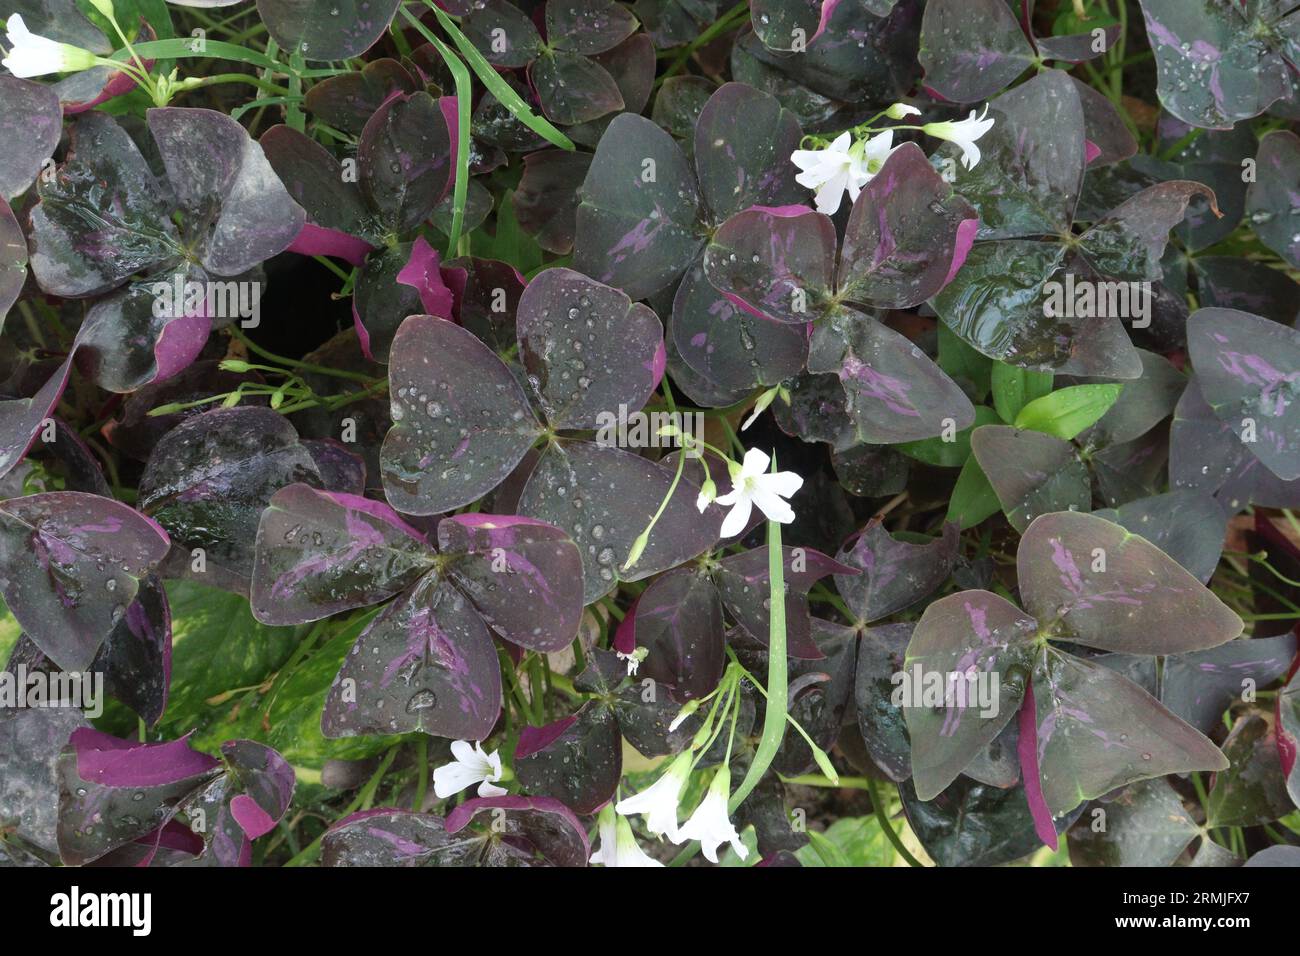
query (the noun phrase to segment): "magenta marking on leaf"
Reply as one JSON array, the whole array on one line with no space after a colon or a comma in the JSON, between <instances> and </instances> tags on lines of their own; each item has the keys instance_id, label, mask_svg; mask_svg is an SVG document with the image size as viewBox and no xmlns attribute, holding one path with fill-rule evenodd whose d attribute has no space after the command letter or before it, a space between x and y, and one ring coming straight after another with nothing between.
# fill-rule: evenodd
<instances>
[{"instance_id":1,"label":"magenta marking on leaf","mask_svg":"<svg viewBox=\"0 0 1300 956\"><path fill-rule=\"evenodd\" d=\"M1091 141L1085 139L1085 165L1091 164L1102 152L1101 148Z\"/></svg>"},{"instance_id":2,"label":"magenta marking on leaf","mask_svg":"<svg viewBox=\"0 0 1300 956\"><path fill-rule=\"evenodd\" d=\"M354 295L353 299L352 312L354 323L354 327L358 337L363 356L368 360L374 362L375 360L371 350L370 337L369 333L356 307L356 299Z\"/></svg>"},{"instance_id":3,"label":"magenta marking on leaf","mask_svg":"<svg viewBox=\"0 0 1300 956\"><path fill-rule=\"evenodd\" d=\"M154 348L156 370L152 378L143 384L165 381L189 367L198 357L206 344L211 331L211 319L206 316L178 318L168 323L163 329Z\"/></svg>"},{"instance_id":4,"label":"magenta marking on leaf","mask_svg":"<svg viewBox=\"0 0 1300 956\"><path fill-rule=\"evenodd\" d=\"M230 808L232 816L244 831L249 840L256 839L275 829L276 821L248 794L239 794L231 800Z\"/></svg>"},{"instance_id":5,"label":"magenta marking on leaf","mask_svg":"<svg viewBox=\"0 0 1300 956\"><path fill-rule=\"evenodd\" d=\"M920 413L909 401L910 386L902 380L880 373L853 355L849 355L845 358L840 374L841 379L851 378L862 384L864 396L881 401L893 413L908 417L920 417Z\"/></svg>"},{"instance_id":6,"label":"magenta marking on leaf","mask_svg":"<svg viewBox=\"0 0 1300 956\"><path fill-rule=\"evenodd\" d=\"M1059 848L1058 835L1044 796L1039 771L1039 750L1037 730L1037 713L1031 679L1026 685L1025 696L1018 714L1019 737L1017 747L1026 797L1036 833L1046 846L1055 851Z\"/></svg>"},{"instance_id":7,"label":"magenta marking on leaf","mask_svg":"<svg viewBox=\"0 0 1300 956\"><path fill-rule=\"evenodd\" d=\"M976 238L979 227L979 218L964 219L959 225L954 240L953 256L949 270L944 280L945 286L951 282L963 266Z\"/></svg>"},{"instance_id":8,"label":"magenta marking on leaf","mask_svg":"<svg viewBox=\"0 0 1300 956\"><path fill-rule=\"evenodd\" d=\"M577 720L577 714L566 717L541 727L527 726L521 729L518 743L514 755L516 759L526 758L544 749L565 733Z\"/></svg>"},{"instance_id":9,"label":"magenta marking on leaf","mask_svg":"<svg viewBox=\"0 0 1300 956\"><path fill-rule=\"evenodd\" d=\"M341 231L324 227L305 221L299 233L286 250L304 255L322 255L342 259L351 265L359 267L364 263L366 256L374 249L370 244L359 238Z\"/></svg>"},{"instance_id":10,"label":"magenta marking on leaf","mask_svg":"<svg viewBox=\"0 0 1300 956\"><path fill-rule=\"evenodd\" d=\"M1084 586L1082 576L1071 552L1063 546L1060 538L1051 538L1052 556L1053 563L1061 573L1060 580L1065 587L1077 596L1082 593Z\"/></svg>"},{"instance_id":11,"label":"magenta marking on leaf","mask_svg":"<svg viewBox=\"0 0 1300 956\"><path fill-rule=\"evenodd\" d=\"M454 312L454 297L451 290L446 286L441 275L439 254L428 243L422 235L414 241L410 258L396 275L396 281L416 289L425 313L444 319L452 319Z\"/></svg>"},{"instance_id":12,"label":"magenta marking on leaf","mask_svg":"<svg viewBox=\"0 0 1300 956\"><path fill-rule=\"evenodd\" d=\"M111 787L146 787L163 785L206 773L220 766L220 762L189 747L189 734L178 740L159 743L140 743L123 739L89 728L80 728L72 733L69 742L76 755L77 773L83 780Z\"/></svg>"}]
</instances>

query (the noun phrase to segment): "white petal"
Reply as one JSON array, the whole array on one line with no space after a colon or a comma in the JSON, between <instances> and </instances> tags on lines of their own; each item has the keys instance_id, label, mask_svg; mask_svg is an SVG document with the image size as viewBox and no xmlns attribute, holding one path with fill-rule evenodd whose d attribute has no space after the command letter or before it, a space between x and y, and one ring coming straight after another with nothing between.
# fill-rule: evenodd
<instances>
[{"instance_id":1,"label":"white petal","mask_svg":"<svg viewBox=\"0 0 1300 956\"><path fill-rule=\"evenodd\" d=\"M758 487L784 498L789 498L799 491L803 483L802 477L796 473L787 471L762 476L757 482Z\"/></svg>"},{"instance_id":2,"label":"white petal","mask_svg":"<svg viewBox=\"0 0 1300 956\"><path fill-rule=\"evenodd\" d=\"M752 503L750 497L744 495L731 509L724 520L720 533L722 539L736 536L742 532L749 522L752 510Z\"/></svg>"},{"instance_id":3,"label":"white petal","mask_svg":"<svg viewBox=\"0 0 1300 956\"><path fill-rule=\"evenodd\" d=\"M817 211L829 216L835 214L839 207L849 179L849 172L847 168L842 168L837 174L820 187L816 193L816 205Z\"/></svg>"},{"instance_id":4,"label":"white petal","mask_svg":"<svg viewBox=\"0 0 1300 956\"><path fill-rule=\"evenodd\" d=\"M830 145L828 149L835 152L842 153L846 153L851 145L852 137L850 131L845 131L838 136Z\"/></svg>"},{"instance_id":5,"label":"white petal","mask_svg":"<svg viewBox=\"0 0 1300 956\"><path fill-rule=\"evenodd\" d=\"M753 497L753 502L768 519L780 523L787 524L795 521L795 514L788 504L778 496L760 488L755 491Z\"/></svg>"},{"instance_id":6,"label":"white petal","mask_svg":"<svg viewBox=\"0 0 1300 956\"><path fill-rule=\"evenodd\" d=\"M435 795L440 798L446 798L462 791L473 785L482 781L483 777L464 764L457 762L453 762L435 769L433 775Z\"/></svg>"},{"instance_id":7,"label":"white petal","mask_svg":"<svg viewBox=\"0 0 1300 956\"><path fill-rule=\"evenodd\" d=\"M473 762L475 758L475 747L471 742L463 740L456 740L451 743L450 749L454 759L462 763L469 764Z\"/></svg>"},{"instance_id":8,"label":"white petal","mask_svg":"<svg viewBox=\"0 0 1300 956\"><path fill-rule=\"evenodd\" d=\"M747 450L742 463L742 476L748 477L766 473L770 463L770 456L755 447Z\"/></svg>"},{"instance_id":9,"label":"white petal","mask_svg":"<svg viewBox=\"0 0 1300 956\"><path fill-rule=\"evenodd\" d=\"M490 782L485 780L480 785L478 789L478 796L486 798L503 796L507 795L508 791Z\"/></svg>"}]
</instances>

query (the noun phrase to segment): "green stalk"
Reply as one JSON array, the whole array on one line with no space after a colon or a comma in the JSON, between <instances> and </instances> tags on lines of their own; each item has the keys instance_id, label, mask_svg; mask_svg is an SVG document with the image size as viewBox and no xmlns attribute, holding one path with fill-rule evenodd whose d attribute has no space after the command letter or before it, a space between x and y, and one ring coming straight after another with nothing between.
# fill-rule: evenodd
<instances>
[{"instance_id":1,"label":"green stalk","mask_svg":"<svg viewBox=\"0 0 1300 956\"><path fill-rule=\"evenodd\" d=\"M770 617L765 719L758 748L742 782L730 797L729 810L734 813L756 786L769 768L778 751L784 736L788 707L787 639L786 629L784 567L780 523L768 520L768 546ZM771 469L776 472L776 460L773 454Z\"/></svg>"},{"instance_id":2,"label":"green stalk","mask_svg":"<svg viewBox=\"0 0 1300 956\"><path fill-rule=\"evenodd\" d=\"M919 867L923 866L906 847L893 827L885 807L884 799L880 792L878 782L871 778L867 778L867 788L870 794L876 818L881 828L896 850L911 867Z\"/></svg>"},{"instance_id":3,"label":"green stalk","mask_svg":"<svg viewBox=\"0 0 1300 956\"><path fill-rule=\"evenodd\" d=\"M453 77L456 90L458 115L457 146L453 201L453 218L450 230L446 258L456 258L464 221L469 176L471 103L471 85L469 72L459 58L440 40L406 9L402 7L402 12L415 28L439 53Z\"/></svg>"},{"instance_id":4,"label":"green stalk","mask_svg":"<svg viewBox=\"0 0 1300 956\"><path fill-rule=\"evenodd\" d=\"M556 146L571 151L575 149L573 142L547 120L535 114L464 35L449 16L430 0L423 1L431 9L466 61L490 93L521 122ZM403 7L403 14L425 35L425 31L412 14Z\"/></svg>"}]
</instances>

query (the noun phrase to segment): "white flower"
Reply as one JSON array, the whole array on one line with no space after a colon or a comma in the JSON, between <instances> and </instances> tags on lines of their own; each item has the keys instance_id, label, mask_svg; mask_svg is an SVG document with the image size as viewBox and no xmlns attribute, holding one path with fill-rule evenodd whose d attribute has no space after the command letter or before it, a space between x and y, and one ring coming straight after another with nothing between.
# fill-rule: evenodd
<instances>
[{"instance_id":1,"label":"white flower","mask_svg":"<svg viewBox=\"0 0 1300 956\"><path fill-rule=\"evenodd\" d=\"M755 504L768 519L782 523L791 523L796 516L785 500L797 492L804 480L794 472L767 473L770 457L758 449L749 449L737 474L732 476L732 491L716 499L718 504L732 506L721 528L721 538L732 537L744 530L750 518L752 508Z\"/></svg>"},{"instance_id":2,"label":"white flower","mask_svg":"<svg viewBox=\"0 0 1300 956\"><path fill-rule=\"evenodd\" d=\"M691 752L688 750L679 755L670 765L667 771L646 790L617 802L615 810L624 817L642 813L646 818L646 829L655 836L666 834L676 842L678 809L680 795L691 770Z\"/></svg>"},{"instance_id":3,"label":"white flower","mask_svg":"<svg viewBox=\"0 0 1300 956\"><path fill-rule=\"evenodd\" d=\"M729 785L729 771L724 768L716 774L702 802L687 822L679 830L675 842L679 843L697 839L701 844L704 856L712 863L718 863L717 848L724 843L730 843L733 849L743 861L750 853L740 840L738 833L728 816Z\"/></svg>"},{"instance_id":4,"label":"white flower","mask_svg":"<svg viewBox=\"0 0 1300 956\"><path fill-rule=\"evenodd\" d=\"M844 192L847 191L851 202L856 201L862 189L879 171L892 149L893 130L886 130L867 140L853 141L851 132L844 132L827 147L820 150L795 150L791 156L791 161L803 171L796 178L796 182L815 191L818 211L831 216L838 210Z\"/></svg>"},{"instance_id":5,"label":"white flower","mask_svg":"<svg viewBox=\"0 0 1300 956\"><path fill-rule=\"evenodd\" d=\"M647 855L640 847L626 818L617 815L608 803L601 811L598 819L599 845L590 858L590 863L599 863L607 867L662 867L663 863Z\"/></svg>"},{"instance_id":6,"label":"white flower","mask_svg":"<svg viewBox=\"0 0 1300 956\"><path fill-rule=\"evenodd\" d=\"M96 56L87 50L31 33L27 28L20 14L15 13L6 21L7 41L12 47L1 62L15 77L26 78L55 73L82 71L96 64Z\"/></svg>"},{"instance_id":7,"label":"white flower","mask_svg":"<svg viewBox=\"0 0 1300 956\"><path fill-rule=\"evenodd\" d=\"M844 132L827 147L820 150L795 150L791 155L791 161L803 171L796 176L796 182L815 191L817 210L831 216L838 210L844 191L849 191L851 201L855 200L869 178L861 160L861 146L852 142L851 132Z\"/></svg>"},{"instance_id":8,"label":"white flower","mask_svg":"<svg viewBox=\"0 0 1300 956\"><path fill-rule=\"evenodd\" d=\"M493 784L502 777L502 768L498 750L488 754L484 752L479 741L471 745L468 741L458 740L450 744L454 761L436 769L433 775L435 795L439 798L446 798L462 791L476 783L480 784L478 791L479 797L492 797L505 795L507 791Z\"/></svg>"},{"instance_id":9,"label":"white flower","mask_svg":"<svg viewBox=\"0 0 1300 956\"><path fill-rule=\"evenodd\" d=\"M986 103L983 113L977 118L975 109L971 111L967 119L955 122L949 121L924 124L922 131L934 137L956 143L962 149L962 163L967 169L971 169L981 160L981 153L975 142L993 127L995 119L985 119L989 111Z\"/></svg>"}]
</instances>

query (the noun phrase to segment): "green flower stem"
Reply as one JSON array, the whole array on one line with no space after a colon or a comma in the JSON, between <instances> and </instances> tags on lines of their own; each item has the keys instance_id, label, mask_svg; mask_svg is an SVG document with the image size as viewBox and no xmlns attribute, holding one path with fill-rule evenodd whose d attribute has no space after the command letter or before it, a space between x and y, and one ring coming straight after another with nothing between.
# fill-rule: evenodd
<instances>
[{"instance_id":1,"label":"green flower stem","mask_svg":"<svg viewBox=\"0 0 1300 956\"><path fill-rule=\"evenodd\" d=\"M428 775L428 735L419 732L415 745L416 749L416 788L412 808L417 813L422 811L427 793Z\"/></svg>"},{"instance_id":2,"label":"green flower stem","mask_svg":"<svg viewBox=\"0 0 1300 956\"><path fill-rule=\"evenodd\" d=\"M678 456L676 472L673 480L664 498L647 526L634 543L628 558L623 567L625 571L632 567L640 557L648 542L649 535L661 517L679 484L683 473L685 461L687 456L683 454Z\"/></svg>"},{"instance_id":3,"label":"green flower stem","mask_svg":"<svg viewBox=\"0 0 1300 956\"><path fill-rule=\"evenodd\" d=\"M376 383L376 379L365 374L322 366L278 355L265 349L247 337L237 325L233 325L228 327L231 335L245 346L249 351L277 364L309 372L370 384Z\"/></svg>"},{"instance_id":4,"label":"green flower stem","mask_svg":"<svg viewBox=\"0 0 1300 956\"><path fill-rule=\"evenodd\" d=\"M730 9L682 50L662 75L655 82L654 87L658 88L664 80L681 70L696 51L739 24L741 20L749 16L749 0L743 0Z\"/></svg>"},{"instance_id":5,"label":"green flower stem","mask_svg":"<svg viewBox=\"0 0 1300 956\"><path fill-rule=\"evenodd\" d=\"M734 813L757 785L772 763L784 737L788 711L788 673L784 567L780 523L768 521L768 551L770 607L769 616L768 678L765 691L766 703L764 724L757 749L744 778L731 797L728 810ZM775 473L777 463L773 455L771 469Z\"/></svg>"},{"instance_id":6,"label":"green flower stem","mask_svg":"<svg viewBox=\"0 0 1300 956\"><path fill-rule=\"evenodd\" d=\"M881 828L896 850L911 867L923 867L922 863L908 850L895 830L885 807L885 801L876 780L868 778L867 783L867 788L871 798L875 815Z\"/></svg>"}]
</instances>

